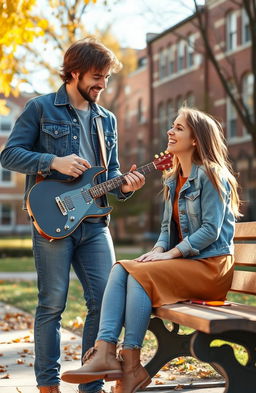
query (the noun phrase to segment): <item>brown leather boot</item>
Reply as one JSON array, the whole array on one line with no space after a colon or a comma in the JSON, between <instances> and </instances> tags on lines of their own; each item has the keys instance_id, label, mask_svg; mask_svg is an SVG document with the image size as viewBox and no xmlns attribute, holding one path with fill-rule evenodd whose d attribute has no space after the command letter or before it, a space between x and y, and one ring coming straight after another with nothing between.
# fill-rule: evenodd
<instances>
[{"instance_id":1,"label":"brown leather boot","mask_svg":"<svg viewBox=\"0 0 256 393\"><path fill-rule=\"evenodd\" d=\"M122 349L119 355L122 360L123 377L118 381L113 389L113 393L135 393L137 390L145 388L151 381L151 379L148 373L144 367L140 363L140 349Z\"/></svg>"},{"instance_id":2,"label":"brown leather boot","mask_svg":"<svg viewBox=\"0 0 256 393\"><path fill-rule=\"evenodd\" d=\"M55 386L42 386L38 387L40 393L60 393L59 386L57 385Z\"/></svg>"},{"instance_id":3,"label":"brown leather boot","mask_svg":"<svg viewBox=\"0 0 256 393\"><path fill-rule=\"evenodd\" d=\"M61 379L66 382L75 383L85 383L100 379L104 379L108 381L116 380L122 377L122 371L120 361L116 357L116 345L102 340L97 340L94 347L89 349L86 353L83 358L83 366L75 370L71 370L67 371L62 374Z\"/></svg>"}]
</instances>

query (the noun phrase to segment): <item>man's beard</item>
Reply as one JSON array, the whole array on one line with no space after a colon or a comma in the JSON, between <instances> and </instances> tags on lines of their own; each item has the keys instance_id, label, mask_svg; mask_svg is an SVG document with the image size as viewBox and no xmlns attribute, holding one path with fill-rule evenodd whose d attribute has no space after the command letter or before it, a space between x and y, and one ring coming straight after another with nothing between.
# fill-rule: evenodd
<instances>
[{"instance_id":1,"label":"man's beard","mask_svg":"<svg viewBox=\"0 0 256 393\"><path fill-rule=\"evenodd\" d=\"M77 87L77 89L82 97L87 101L91 103L96 102L100 95L99 93L95 99L94 99L80 86L80 82L78 82Z\"/></svg>"}]
</instances>

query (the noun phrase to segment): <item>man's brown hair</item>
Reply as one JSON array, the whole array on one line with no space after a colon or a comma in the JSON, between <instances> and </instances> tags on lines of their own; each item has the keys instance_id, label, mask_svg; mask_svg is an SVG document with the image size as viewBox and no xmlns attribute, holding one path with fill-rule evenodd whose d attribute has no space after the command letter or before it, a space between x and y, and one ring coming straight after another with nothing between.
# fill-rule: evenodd
<instances>
[{"instance_id":1,"label":"man's brown hair","mask_svg":"<svg viewBox=\"0 0 256 393\"><path fill-rule=\"evenodd\" d=\"M122 69L122 64L117 58L113 52L98 41L93 38L85 38L74 43L68 48L64 56L64 59L60 75L62 79L65 83L69 83L72 79L72 72L80 72L80 78L82 78L83 74L87 72L91 69L98 71L102 71L108 67L109 67L112 72L116 73Z\"/></svg>"}]
</instances>

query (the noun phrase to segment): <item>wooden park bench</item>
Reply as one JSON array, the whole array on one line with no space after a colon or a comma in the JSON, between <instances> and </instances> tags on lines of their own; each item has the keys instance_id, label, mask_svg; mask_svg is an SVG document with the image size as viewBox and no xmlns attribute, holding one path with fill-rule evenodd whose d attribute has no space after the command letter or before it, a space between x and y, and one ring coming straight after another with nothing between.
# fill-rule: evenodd
<instances>
[{"instance_id":1,"label":"wooden park bench","mask_svg":"<svg viewBox=\"0 0 256 393\"><path fill-rule=\"evenodd\" d=\"M158 348L155 355L145 367L152 378L168 361L180 356L192 356L204 362L211 364L225 379L225 388L224 393L256 393L256 306L252 306L231 302L231 305L216 307L193 304L182 302L171 305L165 305L154 310L154 316L151 320L149 330L153 332L158 342ZM235 270L230 291L245 294L256 295L256 222L236 223L235 238ZM211 342L216 339L241 345L248 351L248 360L245 366L239 363L234 355L233 348L225 342L220 346L211 346ZM192 333L187 335L179 334L179 324L196 330ZM166 320L173 323L173 330L171 331L166 328L162 320Z\"/></svg>"}]
</instances>

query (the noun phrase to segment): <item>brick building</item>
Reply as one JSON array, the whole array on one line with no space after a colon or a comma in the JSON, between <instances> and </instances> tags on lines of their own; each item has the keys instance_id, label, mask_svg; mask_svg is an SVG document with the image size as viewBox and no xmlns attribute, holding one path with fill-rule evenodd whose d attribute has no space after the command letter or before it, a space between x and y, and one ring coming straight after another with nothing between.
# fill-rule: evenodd
<instances>
[{"instance_id":1,"label":"brick building","mask_svg":"<svg viewBox=\"0 0 256 393\"><path fill-rule=\"evenodd\" d=\"M30 225L27 214L22 210L22 206L24 189L24 175L4 169L0 166L0 235L16 235L25 234L30 232ZM6 115L0 115L0 146L2 147L5 143L16 120L30 96L22 95L18 97L11 96L7 98L0 97L6 101L6 105L9 111Z\"/></svg>"},{"instance_id":2,"label":"brick building","mask_svg":"<svg viewBox=\"0 0 256 393\"><path fill-rule=\"evenodd\" d=\"M256 161L253 152L251 136L245 130L229 98L226 93L212 64L205 53L200 32L196 26L198 14L196 13L157 35L148 35L146 57L144 52L143 60L144 68L140 67L134 72L128 76L120 97L119 106L116 114L118 118L120 139L123 147L120 155L121 163L133 162L135 158L140 156L143 146L149 154L166 149L166 134L179 107L185 103L206 111L218 118L223 124L231 160L235 169L240 173L239 182L241 186L241 196L244 202L243 211L245 220L256 220L256 179L255 175ZM226 69L227 76L229 83L233 83L231 69L235 66L235 72L242 91L242 98L251 112L253 101L252 97L253 77L250 60L251 50L251 43L248 18L243 8L233 1L227 0L207 0L204 8L198 10L207 18L208 32L215 56L219 64ZM158 231L159 227L160 208L159 199L156 195L161 188L161 183L159 177L153 180L150 194L151 202L150 210L146 213L147 221L145 227L152 231ZM141 106L143 110L143 121L146 127L140 128L138 122ZM141 53L139 53L138 64L141 64Z\"/></svg>"}]
</instances>

